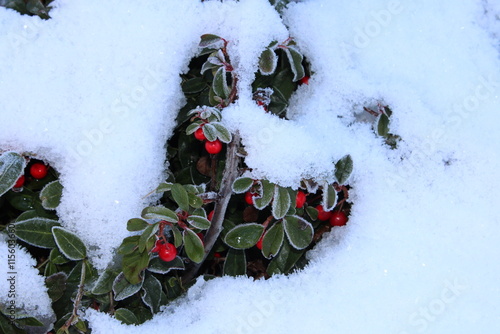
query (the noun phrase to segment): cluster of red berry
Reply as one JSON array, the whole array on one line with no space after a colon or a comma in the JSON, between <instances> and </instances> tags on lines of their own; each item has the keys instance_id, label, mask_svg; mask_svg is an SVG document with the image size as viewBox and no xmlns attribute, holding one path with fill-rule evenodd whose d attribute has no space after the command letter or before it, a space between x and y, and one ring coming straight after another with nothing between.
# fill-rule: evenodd
<instances>
[{"instance_id":1,"label":"cluster of red berry","mask_svg":"<svg viewBox=\"0 0 500 334\"><path fill-rule=\"evenodd\" d=\"M48 167L44 164L39 162L35 162L37 163L32 164L29 170L31 176L36 179L42 179L46 176L48 172ZM17 181L16 182L13 188L22 188L25 182L25 175L21 175Z\"/></svg>"},{"instance_id":2,"label":"cluster of red berry","mask_svg":"<svg viewBox=\"0 0 500 334\"><path fill-rule=\"evenodd\" d=\"M218 138L214 141L208 141L203 131L203 127L201 126L194 132L194 136L197 140L206 142L205 143L205 147L206 151L210 154L218 154L222 149L222 144L221 142Z\"/></svg>"},{"instance_id":3,"label":"cluster of red berry","mask_svg":"<svg viewBox=\"0 0 500 334\"><path fill-rule=\"evenodd\" d=\"M164 261L167 262L173 261L176 258L177 254L177 250L174 244L166 242L166 244L162 239L158 239L156 242L155 246L152 250L153 253L158 253L159 258Z\"/></svg>"}]
</instances>

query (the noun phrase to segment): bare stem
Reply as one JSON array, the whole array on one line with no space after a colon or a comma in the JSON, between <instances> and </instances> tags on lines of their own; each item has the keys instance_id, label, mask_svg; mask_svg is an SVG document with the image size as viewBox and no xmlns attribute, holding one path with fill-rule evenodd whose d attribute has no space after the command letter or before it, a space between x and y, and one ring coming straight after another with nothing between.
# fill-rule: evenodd
<instances>
[{"instance_id":1,"label":"bare stem","mask_svg":"<svg viewBox=\"0 0 500 334\"><path fill-rule=\"evenodd\" d=\"M61 328L60 330L67 330L71 326L77 322L79 317L77 313L80 305L81 299L83 298L84 288L84 284L86 273L86 260L82 260L82 266L81 277L77 295L75 299L72 314L70 317Z\"/></svg>"},{"instance_id":2,"label":"bare stem","mask_svg":"<svg viewBox=\"0 0 500 334\"><path fill-rule=\"evenodd\" d=\"M205 250L203 259L200 263L194 264L186 271L182 278L183 284L187 283L194 278L203 263L213 247L222 230L222 225L229 201L232 194L232 185L238 174L238 164L240 159L237 154L240 144L240 137L237 131L233 136L233 140L228 146L226 157L226 162L218 198L215 203L214 213L211 226L207 232L204 239L205 245L204 250Z\"/></svg>"}]
</instances>

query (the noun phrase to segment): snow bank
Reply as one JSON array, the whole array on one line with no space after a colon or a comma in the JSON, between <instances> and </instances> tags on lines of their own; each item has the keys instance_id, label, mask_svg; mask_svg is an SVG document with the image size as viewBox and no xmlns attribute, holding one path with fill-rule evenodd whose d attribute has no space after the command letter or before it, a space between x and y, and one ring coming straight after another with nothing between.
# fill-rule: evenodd
<instances>
[{"instance_id":1,"label":"snow bank","mask_svg":"<svg viewBox=\"0 0 500 334\"><path fill-rule=\"evenodd\" d=\"M104 3L59 1L52 20L45 22L0 9L0 45L2 52L0 91L2 103L0 138L1 145L38 153L59 169L65 190L59 213L64 225L78 233L90 245L97 246L93 259L101 269L111 257L111 251L125 235L125 221L137 215L144 204L143 196L163 177L164 143L172 128L172 120L181 103L178 73L184 71L202 33L215 33L234 41L229 51L241 74L239 103L225 111L225 118L231 128L240 130L249 155L247 161L261 174L289 186L305 175L327 176L331 162L348 153L354 158L355 172L351 180L353 209L349 224L328 235L309 255L312 262L304 271L289 276L254 282L245 278L224 278L198 283L186 296L140 327L125 327L106 315L90 310L86 313L94 333L123 333L173 330L188 333L300 333L495 333L500 330L498 282L500 278L499 216L494 209L498 203L499 157L498 107L500 98L500 68L498 40L498 6L491 1L421 1L417 3L360 0L352 2L306 1L291 5L283 19L311 63L313 75L308 86L300 86L285 122L265 114L251 102L249 90L260 49L273 39L281 39L287 34L266 0L233 2L159 1L140 3L114 0ZM362 106L381 100L395 111L390 130L404 138L397 150L391 150L372 133L371 124L359 122ZM11 37L28 31L25 43L14 44ZM90 147L89 154L69 154Z\"/></svg>"}]
</instances>

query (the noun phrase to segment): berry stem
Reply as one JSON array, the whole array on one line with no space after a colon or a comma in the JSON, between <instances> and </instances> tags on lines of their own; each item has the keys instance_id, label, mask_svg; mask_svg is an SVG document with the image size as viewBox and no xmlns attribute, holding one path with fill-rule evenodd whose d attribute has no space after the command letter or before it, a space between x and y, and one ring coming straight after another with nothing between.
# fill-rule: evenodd
<instances>
[{"instance_id":1,"label":"berry stem","mask_svg":"<svg viewBox=\"0 0 500 334\"><path fill-rule=\"evenodd\" d=\"M193 263L191 267L187 269L182 278L183 284L186 284L194 278L200 268L213 247L222 230L222 224L232 193L232 185L237 177L238 175L238 166L240 159L237 153L240 146L240 137L239 132L233 133L233 140L228 145L226 156L226 165L224 170L218 197L215 202L214 214L212 220L211 226L208 230L205 236L204 256L202 261L199 263Z\"/></svg>"}]
</instances>

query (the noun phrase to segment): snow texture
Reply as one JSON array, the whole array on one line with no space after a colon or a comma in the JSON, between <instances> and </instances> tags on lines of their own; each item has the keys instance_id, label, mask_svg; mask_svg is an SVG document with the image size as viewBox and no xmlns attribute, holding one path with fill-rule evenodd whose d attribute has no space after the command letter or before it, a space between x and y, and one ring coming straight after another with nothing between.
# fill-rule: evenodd
<instances>
[{"instance_id":1,"label":"snow texture","mask_svg":"<svg viewBox=\"0 0 500 334\"><path fill-rule=\"evenodd\" d=\"M301 177L331 178L332 162L350 153L356 168L350 181L353 210L347 226L333 229L308 255L311 261L304 270L287 277L278 276L265 281L226 277L205 282L198 281L188 294L139 327L128 327L105 315L89 309L86 316L94 333L144 333L161 330L189 333L473 333L498 333L500 329L500 266L500 220L495 208L499 205L500 135L498 130L500 94L499 6L493 0L433 1L362 0L350 1L311 0L289 5L282 20L266 0L216 1L86 1L57 1L49 22L0 9L0 100L0 148L34 152L60 170L64 193L58 213L64 226L76 232L92 249L92 261L103 269L124 236L126 220L137 216L148 200L142 198L164 177L164 143L170 134L176 112L182 104L179 73L185 71L202 33L215 33L230 41L229 52L239 77L239 101L224 111L224 120L231 129L240 131L254 173L284 185L296 186ZM251 99L250 85L257 69L258 55L273 40L282 41L288 37L287 27L310 62L313 75L294 95L286 121L265 113ZM390 130L404 139L394 151L375 135L361 108L381 102L390 106L394 113Z\"/></svg>"}]
</instances>

